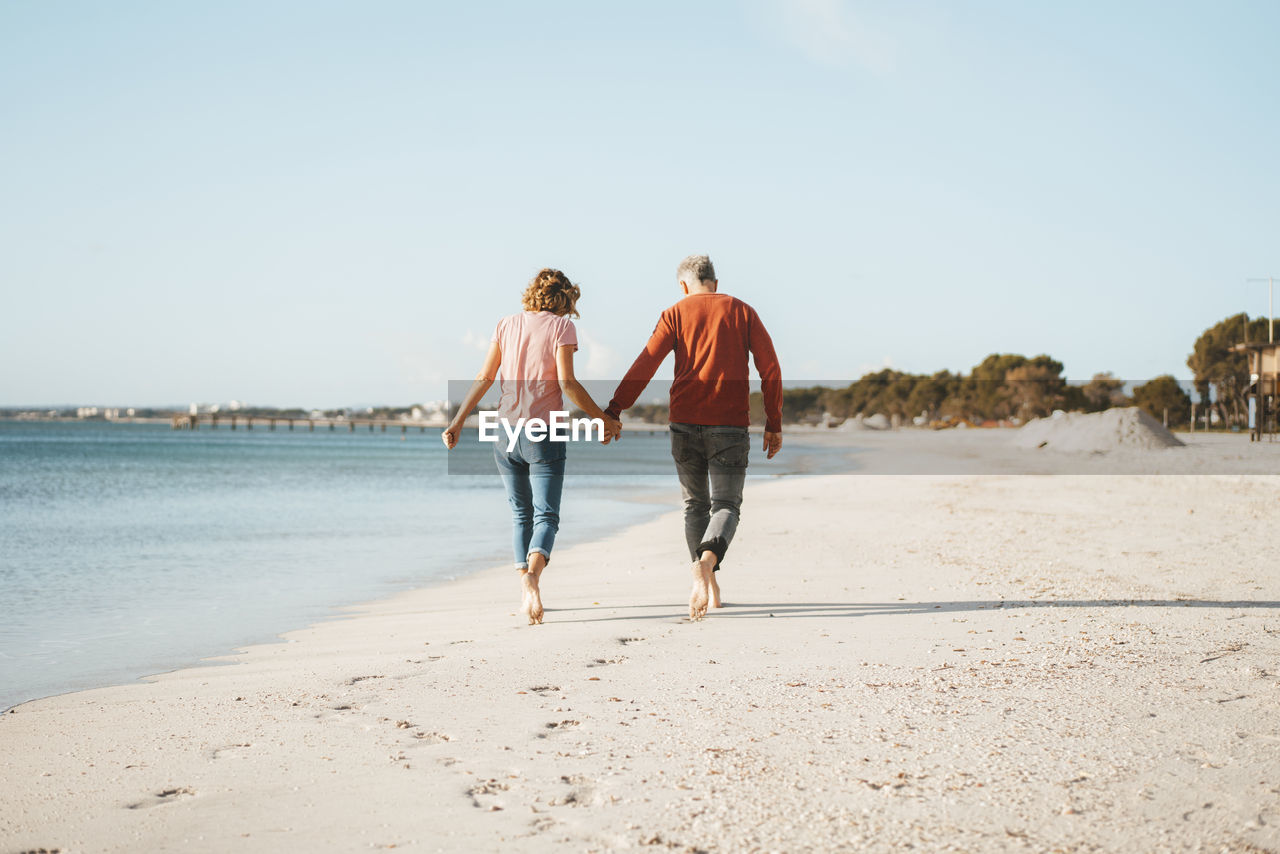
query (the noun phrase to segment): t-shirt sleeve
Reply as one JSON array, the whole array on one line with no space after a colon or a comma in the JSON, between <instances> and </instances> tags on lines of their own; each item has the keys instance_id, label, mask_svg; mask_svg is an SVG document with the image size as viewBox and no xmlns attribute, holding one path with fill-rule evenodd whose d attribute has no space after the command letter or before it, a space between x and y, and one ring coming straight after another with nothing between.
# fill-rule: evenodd
<instances>
[{"instance_id":1,"label":"t-shirt sleeve","mask_svg":"<svg viewBox=\"0 0 1280 854\"><path fill-rule=\"evenodd\" d=\"M576 328L572 321L566 319L559 330L556 342L556 347L567 346L572 346L576 352L578 348L578 341L576 333Z\"/></svg>"},{"instance_id":2,"label":"t-shirt sleeve","mask_svg":"<svg viewBox=\"0 0 1280 854\"><path fill-rule=\"evenodd\" d=\"M501 344L501 339L505 318L498 320L490 339L490 343Z\"/></svg>"}]
</instances>

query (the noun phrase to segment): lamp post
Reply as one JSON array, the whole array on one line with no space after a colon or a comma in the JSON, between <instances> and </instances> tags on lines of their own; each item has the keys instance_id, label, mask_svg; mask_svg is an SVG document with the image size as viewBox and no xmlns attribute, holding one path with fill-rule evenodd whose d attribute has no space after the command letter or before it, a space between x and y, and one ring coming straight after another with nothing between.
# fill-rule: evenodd
<instances>
[{"instance_id":1,"label":"lamp post","mask_svg":"<svg viewBox=\"0 0 1280 854\"><path fill-rule=\"evenodd\" d=\"M1273 308L1274 286L1274 277L1270 276L1265 278L1251 278L1246 280L1247 283L1256 283L1267 282L1269 285L1269 309L1268 313L1269 325L1269 343L1274 343L1274 312Z\"/></svg>"}]
</instances>

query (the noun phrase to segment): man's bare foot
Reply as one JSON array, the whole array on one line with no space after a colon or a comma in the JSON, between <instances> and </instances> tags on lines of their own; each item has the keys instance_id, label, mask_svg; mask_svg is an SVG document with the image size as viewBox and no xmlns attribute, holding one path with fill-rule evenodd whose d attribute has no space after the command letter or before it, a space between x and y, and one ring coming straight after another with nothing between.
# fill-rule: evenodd
<instances>
[{"instance_id":1,"label":"man's bare foot","mask_svg":"<svg viewBox=\"0 0 1280 854\"><path fill-rule=\"evenodd\" d=\"M705 616L712 593L711 587L714 582L713 571L716 561L714 553L708 551L703 553L702 557L693 563L691 568L694 579L690 600L690 619L699 620Z\"/></svg>"},{"instance_id":2,"label":"man's bare foot","mask_svg":"<svg viewBox=\"0 0 1280 854\"><path fill-rule=\"evenodd\" d=\"M710 606L717 609L724 607L722 603L719 586L716 574L713 571L710 581Z\"/></svg>"},{"instance_id":3,"label":"man's bare foot","mask_svg":"<svg viewBox=\"0 0 1280 854\"><path fill-rule=\"evenodd\" d=\"M691 567L693 582L689 604L689 615L691 620L699 620L704 617L708 606L708 587L703 575L701 561L694 561Z\"/></svg>"}]
</instances>

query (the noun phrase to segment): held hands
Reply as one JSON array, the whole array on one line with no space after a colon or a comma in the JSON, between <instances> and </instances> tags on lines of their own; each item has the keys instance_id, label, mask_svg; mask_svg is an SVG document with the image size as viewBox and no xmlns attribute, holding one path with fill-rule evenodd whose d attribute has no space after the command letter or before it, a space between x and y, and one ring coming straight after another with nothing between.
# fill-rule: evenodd
<instances>
[{"instance_id":1,"label":"held hands","mask_svg":"<svg viewBox=\"0 0 1280 854\"><path fill-rule=\"evenodd\" d=\"M765 431L763 435L763 449L766 453L767 458L771 459L777 454L781 447L782 443L782 436L781 432L773 432Z\"/></svg>"},{"instance_id":2,"label":"held hands","mask_svg":"<svg viewBox=\"0 0 1280 854\"><path fill-rule=\"evenodd\" d=\"M620 439L622 428L620 420L611 417L606 414L603 419L604 423L604 434L601 443L606 444Z\"/></svg>"}]
</instances>

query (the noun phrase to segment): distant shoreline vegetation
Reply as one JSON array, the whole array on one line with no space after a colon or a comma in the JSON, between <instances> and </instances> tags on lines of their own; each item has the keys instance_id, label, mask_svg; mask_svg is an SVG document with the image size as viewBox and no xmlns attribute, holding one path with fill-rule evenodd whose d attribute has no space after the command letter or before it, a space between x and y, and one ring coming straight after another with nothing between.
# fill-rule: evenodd
<instances>
[{"instance_id":1,"label":"distant shoreline vegetation","mask_svg":"<svg viewBox=\"0 0 1280 854\"><path fill-rule=\"evenodd\" d=\"M1194 377L1188 383L1166 373L1141 384L1128 383L1108 372L1098 373L1086 382L1071 382L1062 376L1063 364L1047 355L990 354L967 375L943 370L932 374L913 374L887 369L867 374L844 388L817 387L783 389L784 420L791 423L834 424L851 418L879 416L893 422L935 427L1016 425L1057 410L1095 412L1119 406L1137 406L1174 427L1190 426L1193 410L1190 390L1197 394L1197 420L1208 426L1230 429L1247 425L1250 378L1246 355L1232 349L1238 343L1267 340L1269 320L1239 313L1212 325L1197 338L1185 363ZM751 397L752 421L764 421L761 398L758 392Z\"/></svg>"},{"instance_id":2,"label":"distant shoreline vegetation","mask_svg":"<svg viewBox=\"0 0 1280 854\"><path fill-rule=\"evenodd\" d=\"M881 418L891 424L937 427L960 426L1014 426L1057 410L1095 412L1119 406L1137 406L1174 427L1189 426L1192 414L1191 390L1197 394L1198 419L1223 429L1246 425L1248 418L1247 397L1250 381L1246 356L1230 349L1241 342L1266 340L1268 320L1240 313L1216 323L1199 335L1186 362L1194 378L1184 382L1167 373L1136 385L1103 371L1087 381L1070 381L1062 376L1063 364L1047 355L990 354L967 374L940 371L930 374L915 374L889 369L868 373L844 387L818 386L783 388L784 423L833 426L851 418ZM215 412L223 416L288 419L381 420L430 425L447 417L447 401L411 405L318 410L250 406L235 402L225 407L192 404L188 409L81 407L47 408L0 408L0 418L11 420L88 420L117 421L170 419L176 415ZM638 404L626 413L631 419L658 424L667 422L668 408L664 403ZM750 397L752 423L762 424L765 416L759 391Z\"/></svg>"}]
</instances>

